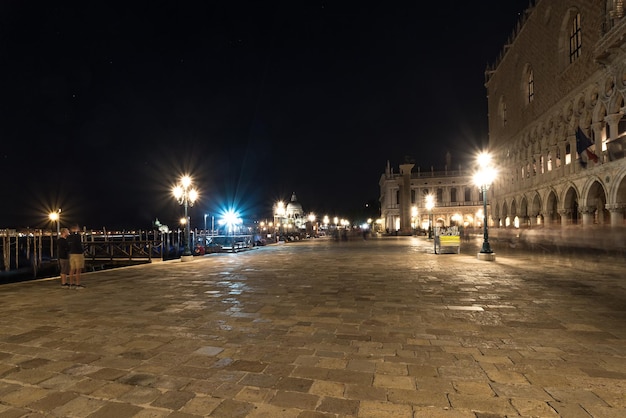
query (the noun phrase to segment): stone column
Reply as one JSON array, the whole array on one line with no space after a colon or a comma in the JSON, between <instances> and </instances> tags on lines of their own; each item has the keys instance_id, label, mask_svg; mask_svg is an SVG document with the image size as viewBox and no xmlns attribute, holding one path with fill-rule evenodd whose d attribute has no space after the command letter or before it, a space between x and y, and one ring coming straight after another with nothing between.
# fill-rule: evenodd
<instances>
[{"instance_id":1,"label":"stone column","mask_svg":"<svg viewBox=\"0 0 626 418\"><path fill-rule=\"evenodd\" d=\"M542 211L543 222L544 226L547 226L552 224L553 223L552 216L552 212L543 213Z\"/></svg>"},{"instance_id":2,"label":"stone column","mask_svg":"<svg viewBox=\"0 0 626 418\"><path fill-rule=\"evenodd\" d=\"M602 151L602 142L601 137L602 129L605 124L601 122L597 122L590 125L592 129L594 134L594 138L596 138L594 146L594 152L599 158L598 164L606 163L606 157Z\"/></svg>"},{"instance_id":3,"label":"stone column","mask_svg":"<svg viewBox=\"0 0 626 418\"><path fill-rule=\"evenodd\" d=\"M556 162L556 158L558 146L552 146L548 149L550 149L549 156L550 154L550 172L551 172L557 169Z\"/></svg>"},{"instance_id":4,"label":"stone column","mask_svg":"<svg viewBox=\"0 0 626 418\"><path fill-rule=\"evenodd\" d=\"M569 209L565 209L563 210L558 210L558 212L561 218L561 226L567 226L569 219L569 215L571 214L571 210Z\"/></svg>"},{"instance_id":5,"label":"stone column","mask_svg":"<svg viewBox=\"0 0 626 418\"><path fill-rule=\"evenodd\" d=\"M543 217L544 225L546 226L550 225L554 225L556 223L554 219L553 218L553 212L549 211L551 212L542 213Z\"/></svg>"},{"instance_id":6,"label":"stone column","mask_svg":"<svg viewBox=\"0 0 626 418\"><path fill-rule=\"evenodd\" d=\"M626 208L626 204L621 203L619 204L606 204L605 207L610 213L610 223L611 227L623 226L624 222L624 209Z\"/></svg>"},{"instance_id":7,"label":"stone column","mask_svg":"<svg viewBox=\"0 0 626 418\"><path fill-rule=\"evenodd\" d=\"M560 165L559 169L564 171L561 172L565 173L566 161L565 162L566 154L566 145L564 144L560 144L562 145L558 146L559 152Z\"/></svg>"},{"instance_id":8,"label":"stone column","mask_svg":"<svg viewBox=\"0 0 626 418\"><path fill-rule=\"evenodd\" d=\"M400 193L400 233L408 235L412 234L411 225L411 171L415 164L403 164L399 166L401 175L399 187Z\"/></svg>"},{"instance_id":9,"label":"stone column","mask_svg":"<svg viewBox=\"0 0 626 418\"><path fill-rule=\"evenodd\" d=\"M534 175L537 176L541 175L545 173L545 169L544 162L545 164L545 159L543 159L541 153L535 153L533 157L535 166L534 171L535 169Z\"/></svg>"},{"instance_id":10,"label":"stone column","mask_svg":"<svg viewBox=\"0 0 626 418\"><path fill-rule=\"evenodd\" d=\"M594 216L596 209L595 207L589 206L583 206L585 207L580 207L579 210L582 214L582 226L584 227L593 225L594 221Z\"/></svg>"},{"instance_id":11,"label":"stone column","mask_svg":"<svg viewBox=\"0 0 626 418\"><path fill-rule=\"evenodd\" d=\"M618 158L615 154L619 152L619 148L618 144L612 141L616 140L619 132L618 126L619 122L622 118L623 114L621 113L617 113L615 114L607 115L604 119L609 126L610 138L607 138L607 151L609 155L609 161L612 161Z\"/></svg>"},{"instance_id":12,"label":"stone column","mask_svg":"<svg viewBox=\"0 0 626 418\"><path fill-rule=\"evenodd\" d=\"M571 159L568 170L565 172L568 174L572 174L582 170L582 168L577 159L580 158L577 153L576 139L575 134L569 136L570 154Z\"/></svg>"}]
</instances>

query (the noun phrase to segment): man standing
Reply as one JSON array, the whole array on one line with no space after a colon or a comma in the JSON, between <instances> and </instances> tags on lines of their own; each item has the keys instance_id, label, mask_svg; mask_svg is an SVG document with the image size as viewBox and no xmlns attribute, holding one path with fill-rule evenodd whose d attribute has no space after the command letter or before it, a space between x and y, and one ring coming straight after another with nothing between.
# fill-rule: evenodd
<instances>
[{"instance_id":1,"label":"man standing","mask_svg":"<svg viewBox=\"0 0 626 418\"><path fill-rule=\"evenodd\" d=\"M69 254L69 244L66 238L67 238L69 234L69 230L66 228L61 228L59 237L57 239L57 250L60 272L61 284L63 288L69 288L70 286L67 281L67 277L70 271Z\"/></svg>"},{"instance_id":2,"label":"man standing","mask_svg":"<svg viewBox=\"0 0 626 418\"><path fill-rule=\"evenodd\" d=\"M69 246L69 261L70 265L69 280L70 288L72 285L77 289L81 289L86 287L81 284L81 273L85 266L84 252L80 233L80 229L78 225L74 225L72 228L72 232L67 239Z\"/></svg>"}]
</instances>

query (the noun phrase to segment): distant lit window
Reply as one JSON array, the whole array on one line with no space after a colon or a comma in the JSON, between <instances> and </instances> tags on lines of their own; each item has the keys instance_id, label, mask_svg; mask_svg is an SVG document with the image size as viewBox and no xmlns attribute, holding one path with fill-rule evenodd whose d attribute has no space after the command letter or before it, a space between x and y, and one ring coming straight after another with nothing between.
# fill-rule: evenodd
<instances>
[{"instance_id":1,"label":"distant lit window","mask_svg":"<svg viewBox=\"0 0 626 418\"><path fill-rule=\"evenodd\" d=\"M581 56L582 40L581 21L581 17L579 12L573 18L571 23L569 41L569 59L570 63L572 63Z\"/></svg>"},{"instance_id":2,"label":"distant lit window","mask_svg":"<svg viewBox=\"0 0 626 418\"><path fill-rule=\"evenodd\" d=\"M499 110L499 115L501 119L502 125L504 127L506 126L507 122L507 110L506 103L503 97L500 99Z\"/></svg>"}]
</instances>

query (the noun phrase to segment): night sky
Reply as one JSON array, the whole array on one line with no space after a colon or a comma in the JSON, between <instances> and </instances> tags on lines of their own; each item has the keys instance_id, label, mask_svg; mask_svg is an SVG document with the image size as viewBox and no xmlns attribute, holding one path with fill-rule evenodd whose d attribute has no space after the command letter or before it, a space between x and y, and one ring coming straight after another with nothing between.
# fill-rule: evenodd
<instances>
[{"instance_id":1,"label":"night sky","mask_svg":"<svg viewBox=\"0 0 626 418\"><path fill-rule=\"evenodd\" d=\"M377 214L378 182L388 160L394 169L408 158L423 170L444 168L446 151L451 153L453 169L470 161L476 150L488 143L487 106L484 71L497 58L529 0L428 2L256 1L127 1L66 2L2 0L0 9L0 173L2 177L0 228L51 227L46 213L61 207L63 224L77 223L88 228L148 228L156 218L169 225L175 224L183 211L171 194L171 188L183 173L191 174L202 198L191 208L192 226L202 227L204 213L216 214L232 205L247 219L271 217L273 203L295 192L306 213L359 217L368 205Z\"/></svg>"}]
</instances>

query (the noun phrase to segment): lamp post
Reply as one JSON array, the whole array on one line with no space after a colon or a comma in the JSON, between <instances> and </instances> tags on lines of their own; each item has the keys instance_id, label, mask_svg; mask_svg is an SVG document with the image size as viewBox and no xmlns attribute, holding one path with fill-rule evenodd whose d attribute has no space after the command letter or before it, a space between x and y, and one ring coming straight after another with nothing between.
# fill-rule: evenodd
<instances>
[{"instance_id":1,"label":"lamp post","mask_svg":"<svg viewBox=\"0 0 626 418\"><path fill-rule=\"evenodd\" d=\"M428 229L428 239L433 239L432 220L432 210L434 206L434 195L430 194L426 196L426 208L428 211L429 215L428 220L429 220Z\"/></svg>"},{"instance_id":2,"label":"lamp post","mask_svg":"<svg viewBox=\"0 0 626 418\"><path fill-rule=\"evenodd\" d=\"M48 216L51 222L56 222L57 237L57 241L60 237L60 215L61 209L59 208L58 210L54 212L50 212ZM51 241L50 239L51 247L51 257L55 256L54 255L54 248L53 244L52 231L51 233Z\"/></svg>"},{"instance_id":3,"label":"lamp post","mask_svg":"<svg viewBox=\"0 0 626 418\"><path fill-rule=\"evenodd\" d=\"M278 236L275 230L275 238L277 242L282 234L282 228L284 228L284 218L286 211L285 205L283 201L279 201L275 204L274 211L274 222L278 229Z\"/></svg>"},{"instance_id":4,"label":"lamp post","mask_svg":"<svg viewBox=\"0 0 626 418\"><path fill-rule=\"evenodd\" d=\"M49 213L49 218L52 222L56 222L57 236L58 238L60 235L60 216L61 210L60 207L57 211Z\"/></svg>"},{"instance_id":5,"label":"lamp post","mask_svg":"<svg viewBox=\"0 0 626 418\"><path fill-rule=\"evenodd\" d=\"M204 216L204 237L203 246L206 246L207 232L207 217L209 215L205 213Z\"/></svg>"},{"instance_id":6,"label":"lamp post","mask_svg":"<svg viewBox=\"0 0 626 418\"><path fill-rule=\"evenodd\" d=\"M483 205L483 238L484 236L482 247L477 256L479 260L491 261L495 261L495 254L490 246L488 238L488 223L487 208L487 192L490 186L497 174L497 169L493 166L490 154L483 152L477 156L478 169L474 175L474 182L480 189L482 193Z\"/></svg>"},{"instance_id":7,"label":"lamp post","mask_svg":"<svg viewBox=\"0 0 626 418\"><path fill-rule=\"evenodd\" d=\"M316 220L316 216L314 213L310 213L308 216L308 220L310 224L311 230L311 235L309 236L313 237L317 236L317 229L314 224Z\"/></svg>"},{"instance_id":8,"label":"lamp post","mask_svg":"<svg viewBox=\"0 0 626 418\"><path fill-rule=\"evenodd\" d=\"M173 188L173 194L179 204L184 206L185 231L186 235L183 253L180 261L188 261L192 256L190 245L190 228L191 226L188 214L188 208L192 206L198 197L198 193L195 189L191 187L192 181L189 176L186 175L181 178L180 183Z\"/></svg>"}]
</instances>

